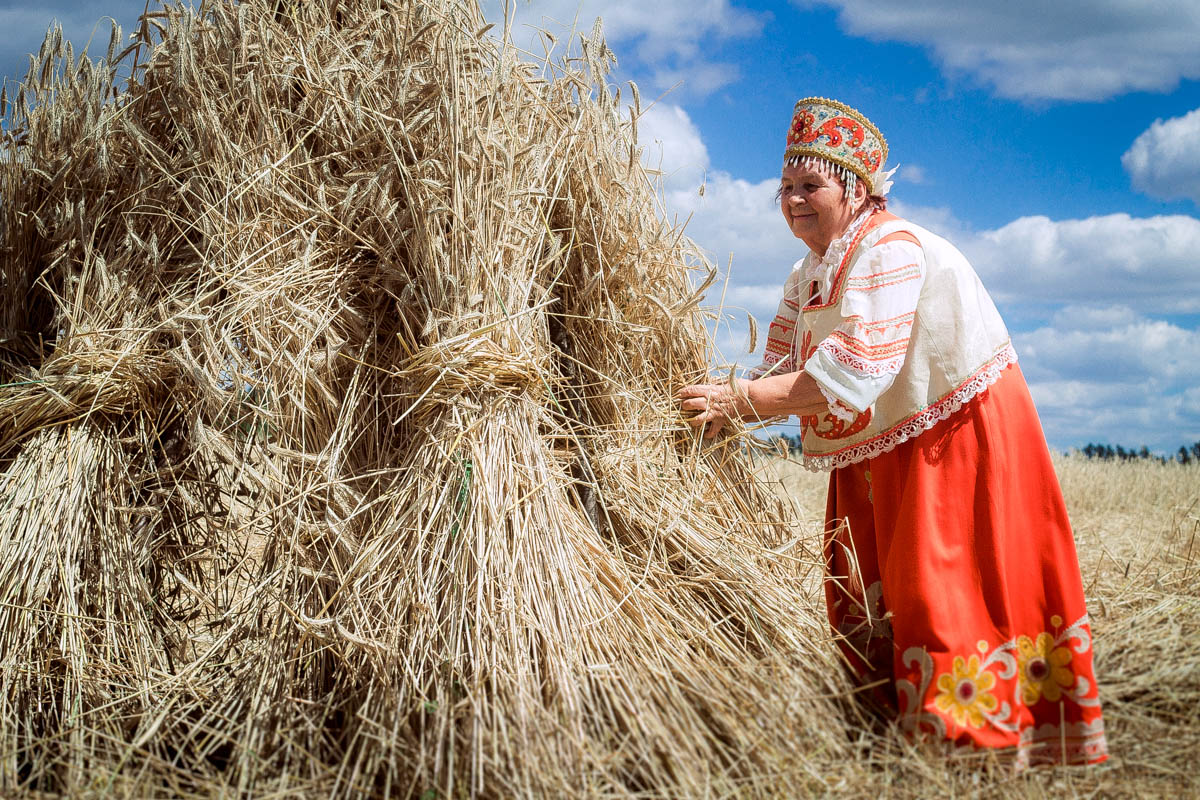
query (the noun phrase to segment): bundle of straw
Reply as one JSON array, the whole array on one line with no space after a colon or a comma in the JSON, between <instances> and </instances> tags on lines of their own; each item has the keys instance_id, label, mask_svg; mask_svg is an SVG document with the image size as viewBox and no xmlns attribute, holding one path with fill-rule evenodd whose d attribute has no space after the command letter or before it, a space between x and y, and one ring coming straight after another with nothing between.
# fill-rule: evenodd
<instances>
[{"instance_id":1,"label":"bundle of straw","mask_svg":"<svg viewBox=\"0 0 1200 800\"><path fill-rule=\"evenodd\" d=\"M784 547L780 505L755 482L738 439L702 446L671 403L675 387L705 375L711 350L692 277L702 260L682 232L662 222L635 144L638 97L627 114L606 83L611 56L597 27L572 59L532 66L464 0L333 2L209 4L200 15L172 7L146 15L130 49L91 62L52 31L9 112L0 183L4 467L0 538L0 790L105 791L132 796L289 795L352 796L693 796L822 787L816 766L847 752L841 673L805 591L803 557ZM116 74L138 56L127 84Z\"/></svg>"}]
</instances>

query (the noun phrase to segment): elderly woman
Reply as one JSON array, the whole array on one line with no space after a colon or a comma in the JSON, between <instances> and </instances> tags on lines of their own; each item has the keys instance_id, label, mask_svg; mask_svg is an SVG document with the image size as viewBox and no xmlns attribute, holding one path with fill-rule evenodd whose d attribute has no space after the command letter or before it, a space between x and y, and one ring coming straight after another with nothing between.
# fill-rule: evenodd
<instances>
[{"instance_id":1,"label":"elderly woman","mask_svg":"<svg viewBox=\"0 0 1200 800\"><path fill-rule=\"evenodd\" d=\"M967 747L1005 751L1020 765L1045 762L1092 763L1106 759L1106 745L1092 662L1091 638L1072 532L1042 431L1007 331L989 296L964 256L944 239L885 211L887 142L859 111L822 97L798 101L787 138L779 197L785 223L811 251L791 272L768 337L764 362L744 380L681 389L681 408L713 437L729 418L800 417L804 465L831 472L826 516L827 604L830 621L853 675L907 731Z\"/></svg>"}]
</instances>

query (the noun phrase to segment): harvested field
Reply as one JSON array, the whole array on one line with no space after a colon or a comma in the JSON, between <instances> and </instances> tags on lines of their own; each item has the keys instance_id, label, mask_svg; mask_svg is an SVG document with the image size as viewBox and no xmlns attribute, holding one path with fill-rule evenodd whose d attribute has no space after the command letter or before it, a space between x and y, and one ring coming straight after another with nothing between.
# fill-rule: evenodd
<instances>
[{"instance_id":1,"label":"harvested field","mask_svg":"<svg viewBox=\"0 0 1200 800\"><path fill-rule=\"evenodd\" d=\"M130 49L115 35L105 61L87 61L52 33L7 112L0 184L0 788L4 797L757 797L1010 791L1013 780L983 764L948 764L871 733L851 697L824 626L813 502L802 499L799 515L756 474L742 436L702 447L677 414L672 392L707 372L712 350L700 305L708 267L681 231L664 223L635 145L639 96L608 86L611 56L597 27L567 60L535 66L519 59L467 0L206 4L203 17L178 8L152 12ZM1108 529L1091 529L1107 560L1085 549L1099 612L1122 649L1101 655L1112 725L1152 737L1108 770L1020 777L1022 788L1184 787L1183 756L1196 740L1197 681L1187 659L1196 636L1195 511L1182 496L1170 529L1145 524L1154 545L1108 542Z\"/></svg>"}]
</instances>

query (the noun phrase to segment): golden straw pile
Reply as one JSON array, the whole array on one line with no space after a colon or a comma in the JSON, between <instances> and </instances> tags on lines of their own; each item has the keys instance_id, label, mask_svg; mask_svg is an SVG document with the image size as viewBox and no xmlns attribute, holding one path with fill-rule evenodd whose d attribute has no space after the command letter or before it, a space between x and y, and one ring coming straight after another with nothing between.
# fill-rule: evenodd
<instances>
[{"instance_id":1,"label":"golden straw pile","mask_svg":"<svg viewBox=\"0 0 1200 800\"><path fill-rule=\"evenodd\" d=\"M124 54L116 32L106 58L93 63L52 32L8 111L0 182L3 241L0 247L0 430L0 792L142 797L762 796L830 791L826 766L844 763L854 745L840 669L804 582L815 568L786 538L779 501L755 482L738 443L703 448L677 416L672 391L707 372L708 341L691 276L699 259L683 233L662 223L636 148L637 91L630 114L604 83L611 58L597 29L573 59L535 69L488 30L471 0L338 2L206 4L200 16L178 8L151 13Z\"/></svg>"}]
</instances>

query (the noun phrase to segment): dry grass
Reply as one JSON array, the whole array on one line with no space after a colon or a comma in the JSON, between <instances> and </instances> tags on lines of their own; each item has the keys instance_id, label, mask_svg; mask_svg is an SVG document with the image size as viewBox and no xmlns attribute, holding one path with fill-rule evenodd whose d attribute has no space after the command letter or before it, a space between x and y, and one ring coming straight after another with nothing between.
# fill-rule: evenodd
<instances>
[{"instance_id":1,"label":"dry grass","mask_svg":"<svg viewBox=\"0 0 1200 800\"><path fill-rule=\"evenodd\" d=\"M1200 792L1200 775L1194 767L1200 748L1200 468L1150 462L1115 463L1056 456L1056 465L1074 528L1094 635L1097 672L1112 758L1102 767L1040 769L1015 778L1002 772L967 768L897 751L897 763L879 770L863 769L847 780L861 793L900 797L961 796L1006 797L1186 797ZM828 475L808 473L792 461L766 460L762 476L793 504L796 532L814 547L823 522L824 498Z\"/></svg>"}]
</instances>

